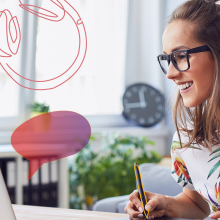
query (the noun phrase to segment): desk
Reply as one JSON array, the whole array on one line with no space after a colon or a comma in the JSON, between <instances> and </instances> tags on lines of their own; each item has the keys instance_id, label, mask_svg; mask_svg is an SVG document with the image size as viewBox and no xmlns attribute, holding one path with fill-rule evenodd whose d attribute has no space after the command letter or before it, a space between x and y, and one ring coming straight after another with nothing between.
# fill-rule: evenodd
<instances>
[{"instance_id":1,"label":"desk","mask_svg":"<svg viewBox=\"0 0 220 220\"><path fill-rule=\"evenodd\" d=\"M17 220L89 220L106 220L111 219L128 217L128 215L126 214L113 213L105 212L99 212L83 210L68 209L56 208L39 207L35 206L14 205L13 205L12 204Z\"/></svg>"}]
</instances>

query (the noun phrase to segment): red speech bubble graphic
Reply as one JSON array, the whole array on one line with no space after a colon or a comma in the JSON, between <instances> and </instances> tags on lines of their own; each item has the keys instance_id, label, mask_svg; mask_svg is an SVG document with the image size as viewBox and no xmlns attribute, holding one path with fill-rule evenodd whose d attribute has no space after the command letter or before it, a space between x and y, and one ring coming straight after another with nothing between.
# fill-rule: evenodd
<instances>
[{"instance_id":1,"label":"red speech bubble graphic","mask_svg":"<svg viewBox=\"0 0 220 220\"><path fill-rule=\"evenodd\" d=\"M75 112L67 111L54 111L56 112L45 113L32 118L20 125L13 133L11 137L11 143L13 147L20 155L29 160L29 172L28 181L32 177L37 170L45 163L60 159L75 154L81 150L86 146L89 141L91 134L91 128L89 122L81 115ZM35 163L37 158L38 162L39 163Z\"/></svg>"},{"instance_id":2,"label":"red speech bubble graphic","mask_svg":"<svg viewBox=\"0 0 220 220\"><path fill-rule=\"evenodd\" d=\"M35 5L24 4L19 0L19 6L23 9L41 18L48 20L52 22L58 22L62 21L67 14L71 18L73 22L73 26L69 28L75 27L77 31L78 35L78 49L73 54L73 60L70 66L62 73L52 78L44 80L39 81L31 79L26 78L15 71L13 67L10 64L10 57L17 55L19 48L21 40L21 33L19 23L17 17L13 17L10 11L6 9L7 10L0 11L0 20L3 15L6 19L6 25L5 29L6 31L7 45L2 45L0 45L0 65L9 76L13 80L19 85L25 88L33 90L48 90L53 89L63 84L69 80L80 68L84 61L87 49L87 37L85 28L82 20L78 13L67 0L50 0L56 7L56 11L54 12L44 8L35 6ZM35 88L31 88L20 84L16 79L17 77L24 78L24 84L26 80L30 81L35 82ZM7 52L1 49L2 47L9 47ZM16 36L12 36L12 29L14 30Z\"/></svg>"}]
</instances>

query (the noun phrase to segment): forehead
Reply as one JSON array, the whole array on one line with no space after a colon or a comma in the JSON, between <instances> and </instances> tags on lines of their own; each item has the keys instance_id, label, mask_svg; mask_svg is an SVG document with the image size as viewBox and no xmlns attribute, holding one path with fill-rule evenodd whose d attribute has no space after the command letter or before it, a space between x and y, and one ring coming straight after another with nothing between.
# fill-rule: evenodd
<instances>
[{"instance_id":1,"label":"forehead","mask_svg":"<svg viewBox=\"0 0 220 220\"><path fill-rule=\"evenodd\" d=\"M163 42L163 51L167 53L167 54L171 53L172 49L179 46L185 46L191 48L195 47L196 43L198 46L198 42L196 42L192 36L191 32L192 32L191 26L187 22L179 20L178 21L174 21L169 24L165 30L163 34L162 40Z\"/></svg>"}]
</instances>

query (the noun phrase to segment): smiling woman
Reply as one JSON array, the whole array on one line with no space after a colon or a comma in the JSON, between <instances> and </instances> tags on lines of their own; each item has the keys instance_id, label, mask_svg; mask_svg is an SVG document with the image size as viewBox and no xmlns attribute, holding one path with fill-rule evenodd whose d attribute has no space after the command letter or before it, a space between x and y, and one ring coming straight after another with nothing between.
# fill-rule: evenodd
<instances>
[{"instance_id":1,"label":"smiling woman","mask_svg":"<svg viewBox=\"0 0 220 220\"><path fill-rule=\"evenodd\" d=\"M162 38L164 54L159 55L158 59L160 66L168 79L173 81L177 85L179 89L173 110L173 116L176 128L171 148L172 168L172 175L176 182L183 187L183 192L174 197L170 197L145 191L148 201L149 215L149 219L164 216L184 218L206 218L210 213L210 207L214 213L209 217L214 218L220 218L220 205L219 194L220 184L218 179L220 175L219 171L220 163L219 159L220 155L220 91L219 87L220 81L220 6L216 4L217 0L208 1L202 0L188 0L174 10L170 17ZM125 210L130 216L130 219L139 218L143 218L141 203L136 191L129 196L130 202L126 205Z\"/></svg>"}]
</instances>

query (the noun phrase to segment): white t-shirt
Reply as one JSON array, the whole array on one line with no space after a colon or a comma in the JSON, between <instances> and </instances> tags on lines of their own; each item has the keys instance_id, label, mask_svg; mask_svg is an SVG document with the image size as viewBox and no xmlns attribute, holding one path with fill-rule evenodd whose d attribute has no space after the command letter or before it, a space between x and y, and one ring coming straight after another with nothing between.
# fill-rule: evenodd
<instances>
[{"instance_id":1,"label":"white t-shirt","mask_svg":"<svg viewBox=\"0 0 220 220\"><path fill-rule=\"evenodd\" d=\"M172 175L176 182L182 186L191 190L196 190L210 205L213 211L220 211L220 146L213 146L213 153L211 154L210 150L200 145L195 144L191 144L189 149L181 148L177 132L175 132L173 138L171 149L172 167ZM184 135L180 131L181 143L188 143L188 137Z\"/></svg>"}]
</instances>

